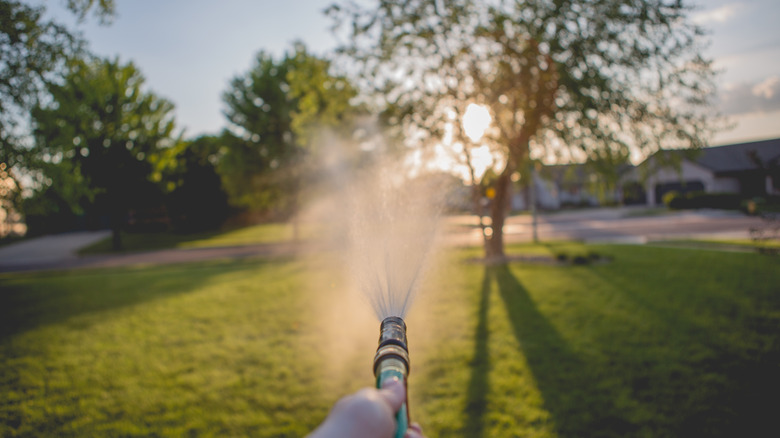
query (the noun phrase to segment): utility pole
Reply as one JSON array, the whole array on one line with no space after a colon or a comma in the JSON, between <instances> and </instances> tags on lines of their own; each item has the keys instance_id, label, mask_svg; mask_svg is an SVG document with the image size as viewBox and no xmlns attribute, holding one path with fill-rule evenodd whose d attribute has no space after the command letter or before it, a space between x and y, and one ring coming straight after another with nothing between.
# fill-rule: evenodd
<instances>
[{"instance_id":1,"label":"utility pole","mask_svg":"<svg viewBox=\"0 0 780 438\"><path fill-rule=\"evenodd\" d=\"M530 198L532 221L532 237L534 244L539 242L538 234L537 209L536 178L536 165L533 165L531 170L530 193L529 199Z\"/></svg>"}]
</instances>

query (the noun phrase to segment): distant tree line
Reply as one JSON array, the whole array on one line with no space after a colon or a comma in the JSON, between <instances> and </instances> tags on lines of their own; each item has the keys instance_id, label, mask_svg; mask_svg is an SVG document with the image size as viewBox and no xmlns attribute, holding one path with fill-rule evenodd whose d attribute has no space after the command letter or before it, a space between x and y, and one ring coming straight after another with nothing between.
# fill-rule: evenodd
<instances>
[{"instance_id":1,"label":"distant tree line","mask_svg":"<svg viewBox=\"0 0 780 438\"><path fill-rule=\"evenodd\" d=\"M333 136L353 145L359 120L370 113L391 145L404 150L441 147L445 138L461 147L468 162L472 148L488 145L499 159L480 181L472 177L476 202L489 192L490 232L483 232L486 258L504 259L503 223L507 214L513 181L529 182L541 157L564 155L582 158L608 184L614 184L616 169L633 154L649 154L661 147L700 147L710 131L710 102L714 91L712 62L701 55L705 31L690 20L691 7L687 2L663 0L566 1L535 1L417 0L371 4L339 1L326 11L349 36L346 43L328 57L314 55L297 42L280 58L260 50L252 68L231 80L223 94L228 128L219 133L188 140L176 127L171 103L146 88L140 70L132 63L92 56L81 39L59 24L43 19L43 8L18 1L0 0L0 131L3 205L11 203L25 215L31 234L81 226L111 226L117 248L123 228L193 231L218 227L228 216L249 211L280 219L293 219L305 200L324 190L322 165L328 158L322 139ZM470 139L458 123L472 103L488 109L493 122L480 140ZM105 23L115 14L113 0L68 0L67 6L82 19L91 13ZM339 59L351 75L339 74L332 66Z\"/></svg>"},{"instance_id":2,"label":"distant tree line","mask_svg":"<svg viewBox=\"0 0 780 438\"><path fill-rule=\"evenodd\" d=\"M317 177L313 162L319 153L314 130L328 129L336 135L345 131L359 109L352 102L358 92L345 77L332 74L330 61L309 53L303 43L297 43L279 59L261 50L251 70L232 79L223 95L229 127L221 133L187 140L175 126L173 104L146 88L141 71L131 62L97 57L89 53L83 41L59 24L43 20L43 7L33 7L20 2L1 0L0 9L2 24L0 93L2 157L15 189L3 194L24 215L31 235L85 228L112 228L115 249L121 248L121 230L193 232L217 228L231 215L250 210L275 218L294 218L306 189ZM103 21L111 19L115 7L111 1L70 1L68 7L82 19L92 9Z\"/></svg>"}]
</instances>

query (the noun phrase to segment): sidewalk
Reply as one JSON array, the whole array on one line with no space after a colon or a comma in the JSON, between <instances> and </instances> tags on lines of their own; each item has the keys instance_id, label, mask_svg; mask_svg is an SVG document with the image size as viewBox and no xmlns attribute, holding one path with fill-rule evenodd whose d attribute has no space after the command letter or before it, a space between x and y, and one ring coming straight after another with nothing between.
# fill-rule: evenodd
<instances>
[{"instance_id":1,"label":"sidewalk","mask_svg":"<svg viewBox=\"0 0 780 438\"><path fill-rule=\"evenodd\" d=\"M112 254L99 254L80 256L76 254L79 249L94 242L110 236L110 232L96 232L92 233L72 233L42 237L0 248L0 273L9 272L21 272L131 266L158 265L193 262L220 259L239 259L253 257L268 257L291 256L302 253L312 248L314 245L292 242L272 243L238 246L194 248L184 249L179 248Z\"/></svg>"},{"instance_id":2,"label":"sidewalk","mask_svg":"<svg viewBox=\"0 0 780 438\"><path fill-rule=\"evenodd\" d=\"M44 236L0 247L0 272L11 271L27 266L64 264L78 259L76 253L79 249L110 236L110 231L102 231L76 232Z\"/></svg>"},{"instance_id":3,"label":"sidewalk","mask_svg":"<svg viewBox=\"0 0 780 438\"><path fill-rule=\"evenodd\" d=\"M625 208L583 210L540 216L538 234L544 240L579 240L588 242L641 244L661 240L715 238L748 239L748 229L760 222L760 218L744 216L738 213L706 210L673 212L661 215L637 216L627 213L641 210ZM284 242L269 244L183 249L175 248L133 253L101 254L79 257L76 253L78 249L110 236L110 231L72 233L40 237L0 248L0 272L109 267L182 263L215 259L255 257L289 256L312 250L323 245L327 246L327 242ZM449 231L441 234L447 245L458 246L482 245L481 231L476 227L477 216L456 216L447 218ZM515 216L508 218L504 230L506 243L531 241L531 216Z\"/></svg>"}]
</instances>

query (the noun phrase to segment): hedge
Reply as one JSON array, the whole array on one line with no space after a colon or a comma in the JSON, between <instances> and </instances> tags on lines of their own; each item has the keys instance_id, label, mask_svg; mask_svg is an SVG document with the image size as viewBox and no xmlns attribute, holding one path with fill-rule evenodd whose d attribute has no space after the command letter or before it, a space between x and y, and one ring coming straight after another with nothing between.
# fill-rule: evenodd
<instances>
[{"instance_id":1,"label":"hedge","mask_svg":"<svg viewBox=\"0 0 780 438\"><path fill-rule=\"evenodd\" d=\"M728 193L714 193L695 192L686 194L680 194L670 197L667 204L671 209L692 209L707 208L718 209L737 210L741 208L743 199L740 194Z\"/></svg>"}]
</instances>

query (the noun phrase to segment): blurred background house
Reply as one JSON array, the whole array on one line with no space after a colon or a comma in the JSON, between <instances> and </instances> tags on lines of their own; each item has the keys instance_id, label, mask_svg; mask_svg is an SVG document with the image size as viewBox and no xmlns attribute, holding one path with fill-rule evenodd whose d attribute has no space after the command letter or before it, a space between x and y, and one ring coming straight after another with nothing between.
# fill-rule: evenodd
<instances>
[{"instance_id":1,"label":"blurred background house","mask_svg":"<svg viewBox=\"0 0 780 438\"><path fill-rule=\"evenodd\" d=\"M704 148L692 151L670 150L659 151L634 169L631 175L632 181L641 181L646 194L647 205L661 205L665 195L671 192L682 194L701 192L712 194L732 194L744 199L780 195L780 138L768 140Z\"/></svg>"},{"instance_id":2,"label":"blurred background house","mask_svg":"<svg viewBox=\"0 0 780 438\"><path fill-rule=\"evenodd\" d=\"M744 200L780 196L780 138L704 148L696 150L661 150L636 166L626 164L618 166L613 173L613 182L596 172L586 164L576 164L541 166L538 171L533 173L533 183L517 188L513 196L512 210L526 210L531 198L530 191L534 190L537 206L544 210L556 210L569 207L593 207L609 205L640 205L655 206L664 205L664 197L706 195L711 198L720 197L729 204L738 206Z\"/></svg>"}]
</instances>

